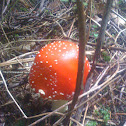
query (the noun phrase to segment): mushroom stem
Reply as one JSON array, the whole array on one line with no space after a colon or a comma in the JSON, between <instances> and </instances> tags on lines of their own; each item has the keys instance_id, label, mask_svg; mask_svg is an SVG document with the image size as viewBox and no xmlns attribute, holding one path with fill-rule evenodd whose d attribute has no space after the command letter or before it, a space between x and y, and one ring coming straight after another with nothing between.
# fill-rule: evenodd
<instances>
[{"instance_id":1,"label":"mushroom stem","mask_svg":"<svg viewBox=\"0 0 126 126\"><path fill-rule=\"evenodd\" d=\"M53 111L60 107L68 102L67 100L53 100L52 103L52 111ZM64 112L68 110L68 106L67 106L63 108L58 112Z\"/></svg>"}]
</instances>

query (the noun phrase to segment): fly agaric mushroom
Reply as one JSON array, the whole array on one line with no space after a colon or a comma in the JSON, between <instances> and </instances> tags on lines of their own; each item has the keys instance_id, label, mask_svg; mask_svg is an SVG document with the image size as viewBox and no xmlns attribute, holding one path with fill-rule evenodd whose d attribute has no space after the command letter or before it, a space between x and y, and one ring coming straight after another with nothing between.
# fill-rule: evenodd
<instances>
[{"instance_id":1,"label":"fly agaric mushroom","mask_svg":"<svg viewBox=\"0 0 126 126\"><path fill-rule=\"evenodd\" d=\"M49 99L54 100L71 100L73 96L76 84L77 73L78 67L78 56L79 52L78 45L74 44L76 43L65 41L58 41L56 42L55 42L48 44L42 48L36 56L33 64L30 71L29 76L29 82L32 87L33 88L34 88L36 92L38 92L43 96L41 97ZM83 83L85 86L86 79L88 74L90 70L90 67L88 59L85 56L84 74L84 78Z\"/></svg>"}]
</instances>

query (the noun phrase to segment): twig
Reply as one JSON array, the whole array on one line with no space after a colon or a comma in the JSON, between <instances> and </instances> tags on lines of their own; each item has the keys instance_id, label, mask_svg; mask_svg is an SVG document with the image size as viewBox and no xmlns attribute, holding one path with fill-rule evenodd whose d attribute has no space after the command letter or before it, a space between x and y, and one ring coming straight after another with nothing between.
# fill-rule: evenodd
<instances>
[{"instance_id":1,"label":"twig","mask_svg":"<svg viewBox=\"0 0 126 126\"><path fill-rule=\"evenodd\" d=\"M7 8L10 3L10 0L8 0L7 3L7 4L2 12L2 15L6 12Z\"/></svg>"},{"instance_id":2,"label":"twig","mask_svg":"<svg viewBox=\"0 0 126 126\"><path fill-rule=\"evenodd\" d=\"M7 62L10 61L17 59L19 59L28 55L35 54L39 53L37 52L39 51L35 51L31 52L28 52L21 55L15 57L7 61Z\"/></svg>"},{"instance_id":3,"label":"twig","mask_svg":"<svg viewBox=\"0 0 126 126\"><path fill-rule=\"evenodd\" d=\"M86 14L87 16L89 12L90 13L89 17L90 15L89 22L89 26L87 36L86 34L87 38L86 38L88 43L89 39L89 38L91 27L91 21L92 9L92 0L89 0L88 3L88 9L86 10Z\"/></svg>"},{"instance_id":4,"label":"twig","mask_svg":"<svg viewBox=\"0 0 126 126\"><path fill-rule=\"evenodd\" d=\"M67 36L62 27L59 23L58 21L55 21L60 28L65 38Z\"/></svg>"},{"instance_id":5,"label":"twig","mask_svg":"<svg viewBox=\"0 0 126 126\"><path fill-rule=\"evenodd\" d=\"M11 45L9 40L5 32L1 23L0 24L1 28L7 41L9 45Z\"/></svg>"},{"instance_id":6,"label":"twig","mask_svg":"<svg viewBox=\"0 0 126 126\"><path fill-rule=\"evenodd\" d=\"M39 51L35 51L33 52L32 52L20 55L13 58L7 61L0 63L0 67L6 66L14 64L17 64L21 62L21 63L30 62L34 61L34 57L32 58L19 59L21 58L28 55L33 53L37 53ZM86 51L87 56L88 55L94 52ZM18 59L18 60L17 61L17 59Z\"/></svg>"},{"instance_id":7,"label":"twig","mask_svg":"<svg viewBox=\"0 0 126 126\"><path fill-rule=\"evenodd\" d=\"M18 104L10 92L8 88L5 80L1 71L0 69L0 74L4 83L6 89L8 93L18 108L24 117L25 118L27 119L27 116L26 115Z\"/></svg>"},{"instance_id":8,"label":"twig","mask_svg":"<svg viewBox=\"0 0 126 126\"><path fill-rule=\"evenodd\" d=\"M98 119L94 117L88 116L86 116L87 119L96 120L100 122L104 122L104 120L102 119ZM110 120L108 120L107 123L111 125L115 125L116 126L116 124Z\"/></svg>"},{"instance_id":9,"label":"twig","mask_svg":"<svg viewBox=\"0 0 126 126\"><path fill-rule=\"evenodd\" d=\"M45 0L41 0L40 7L39 8L36 16L41 16L42 13L44 9L44 6L43 8Z\"/></svg>"},{"instance_id":10,"label":"twig","mask_svg":"<svg viewBox=\"0 0 126 126\"><path fill-rule=\"evenodd\" d=\"M77 0L78 17L78 21L79 37L79 52L78 65L78 69L76 83L75 93L73 97L72 103L69 108L68 113L66 117L63 122L63 125L67 126L69 124L69 120L72 113L70 112L73 110L76 103L78 99L79 93L80 95L81 88L83 84L83 79L84 65L85 55L86 39L86 15L84 15L84 9L83 2L79 0Z\"/></svg>"},{"instance_id":11,"label":"twig","mask_svg":"<svg viewBox=\"0 0 126 126\"><path fill-rule=\"evenodd\" d=\"M106 72L109 68L109 67L108 65L105 69L105 71L104 69L100 75L99 75L95 84L93 87L99 86L98 85L98 84L101 80L105 74Z\"/></svg>"},{"instance_id":12,"label":"twig","mask_svg":"<svg viewBox=\"0 0 126 126\"><path fill-rule=\"evenodd\" d=\"M101 92L102 90L114 81L115 81L121 77L120 74L119 76L115 78L109 82L104 84L102 88L101 88L92 96L81 104L79 105L75 108L73 109L75 110L82 106L86 103L88 102Z\"/></svg>"},{"instance_id":13,"label":"twig","mask_svg":"<svg viewBox=\"0 0 126 126\"><path fill-rule=\"evenodd\" d=\"M0 67L6 66L9 65L16 64L21 62L22 63L34 61L34 58L27 58L23 59L15 60L9 61L5 61L7 62L0 63Z\"/></svg>"},{"instance_id":14,"label":"twig","mask_svg":"<svg viewBox=\"0 0 126 126\"><path fill-rule=\"evenodd\" d=\"M75 17L72 22L72 24L69 30L69 32L67 36L69 37L71 33L71 31L75 22Z\"/></svg>"},{"instance_id":15,"label":"twig","mask_svg":"<svg viewBox=\"0 0 126 126\"><path fill-rule=\"evenodd\" d=\"M115 102L114 97L114 93L112 89L112 86L110 84L109 86L111 94L109 95L111 95L113 107L114 113L115 115L116 111ZM115 117L119 122L117 114Z\"/></svg>"},{"instance_id":16,"label":"twig","mask_svg":"<svg viewBox=\"0 0 126 126\"><path fill-rule=\"evenodd\" d=\"M90 74L94 71L96 62L97 62L101 54L102 43L104 42L105 32L106 27L108 22L109 15L113 1L114 0L107 0L106 7L104 11L104 13L101 26L99 33L99 34L96 47L95 53L93 59L93 64L91 69Z\"/></svg>"},{"instance_id":17,"label":"twig","mask_svg":"<svg viewBox=\"0 0 126 126\"><path fill-rule=\"evenodd\" d=\"M87 112L89 107L89 103L87 102L86 110L85 111L82 123L84 125L85 120Z\"/></svg>"},{"instance_id":18,"label":"twig","mask_svg":"<svg viewBox=\"0 0 126 126\"><path fill-rule=\"evenodd\" d=\"M118 34L115 39L115 44L117 44L117 40L120 34L126 30L126 29L122 29L124 30L121 30Z\"/></svg>"},{"instance_id":19,"label":"twig","mask_svg":"<svg viewBox=\"0 0 126 126\"><path fill-rule=\"evenodd\" d=\"M126 22L126 19L119 14L113 10L111 10L111 11L122 19Z\"/></svg>"}]
</instances>

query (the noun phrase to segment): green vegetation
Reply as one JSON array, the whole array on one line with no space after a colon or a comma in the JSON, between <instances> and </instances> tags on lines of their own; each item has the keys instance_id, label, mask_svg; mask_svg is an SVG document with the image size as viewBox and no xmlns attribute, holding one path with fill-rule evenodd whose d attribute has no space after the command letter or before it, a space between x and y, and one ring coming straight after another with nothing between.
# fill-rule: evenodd
<instances>
[{"instance_id":1,"label":"green vegetation","mask_svg":"<svg viewBox=\"0 0 126 126\"><path fill-rule=\"evenodd\" d=\"M110 118L110 114L108 109L102 108L101 110L100 108L100 113L106 125L107 122Z\"/></svg>"},{"instance_id":2,"label":"green vegetation","mask_svg":"<svg viewBox=\"0 0 126 126\"><path fill-rule=\"evenodd\" d=\"M20 7L20 10L24 12L27 12L27 9L24 7Z\"/></svg>"},{"instance_id":3,"label":"green vegetation","mask_svg":"<svg viewBox=\"0 0 126 126\"><path fill-rule=\"evenodd\" d=\"M110 57L108 53L105 51L103 53L102 51L102 56L105 62L106 60L106 62L110 61Z\"/></svg>"},{"instance_id":4,"label":"green vegetation","mask_svg":"<svg viewBox=\"0 0 126 126\"><path fill-rule=\"evenodd\" d=\"M95 118L96 117L100 119L103 119L105 124L106 125L107 125L107 121L111 119L110 118L109 108L107 109L103 107L104 108L101 108L98 110L99 109L95 110L94 111Z\"/></svg>"},{"instance_id":5,"label":"green vegetation","mask_svg":"<svg viewBox=\"0 0 126 126\"><path fill-rule=\"evenodd\" d=\"M15 34L15 37L19 37L19 35L17 34Z\"/></svg>"},{"instance_id":6,"label":"green vegetation","mask_svg":"<svg viewBox=\"0 0 126 126\"><path fill-rule=\"evenodd\" d=\"M87 2L83 2L83 5L86 6L89 4Z\"/></svg>"},{"instance_id":7,"label":"green vegetation","mask_svg":"<svg viewBox=\"0 0 126 126\"><path fill-rule=\"evenodd\" d=\"M85 125L88 126L97 126L98 123L95 121L90 121Z\"/></svg>"}]
</instances>

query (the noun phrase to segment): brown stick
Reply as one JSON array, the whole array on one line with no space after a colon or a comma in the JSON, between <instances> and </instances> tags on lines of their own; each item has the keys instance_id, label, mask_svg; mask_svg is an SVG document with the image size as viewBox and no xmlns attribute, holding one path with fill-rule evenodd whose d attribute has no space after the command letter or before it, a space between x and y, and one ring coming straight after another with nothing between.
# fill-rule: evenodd
<instances>
[{"instance_id":1,"label":"brown stick","mask_svg":"<svg viewBox=\"0 0 126 126\"><path fill-rule=\"evenodd\" d=\"M108 22L109 16L111 9L111 5L112 7L113 0L107 0L106 7L104 11L103 17L102 20L101 27L99 33L98 40L97 41L96 48L93 60L93 64L90 72L88 76L89 77L93 72L95 68L97 62L99 58L101 53L102 43L104 42L105 32L106 27Z\"/></svg>"},{"instance_id":2,"label":"brown stick","mask_svg":"<svg viewBox=\"0 0 126 126\"><path fill-rule=\"evenodd\" d=\"M77 0L78 17L79 38L79 53L78 66L78 70L76 84L75 92L72 103L68 111L68 113L66 117L63 122L64 126L67 126L69 123L70 118L72 111L73 110L76 103L78 99L78 97L80 93L81 89L81 85L83 84L83 79L84 63L85 55L86 39L85 31L86 27L86 15L84 15L84 11L83 2L81 0Z\"/></svg>"}]
</instances>

